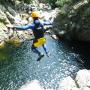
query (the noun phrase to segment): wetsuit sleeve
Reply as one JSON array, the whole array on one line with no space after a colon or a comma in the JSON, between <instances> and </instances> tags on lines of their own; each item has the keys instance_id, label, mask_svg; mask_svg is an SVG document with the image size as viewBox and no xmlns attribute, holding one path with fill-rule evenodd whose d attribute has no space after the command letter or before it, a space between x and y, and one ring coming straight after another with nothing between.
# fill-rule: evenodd
<instances>
[{"instance_id":1,"label":"wetsuit sleeve","mask_svg":"<svg viewBox=\"0 0 90 90\"><path fill-rule=\"evenodd\" d=\"M16 29L23 30L32 29L33 31L34 25L32 24L27 24L29 25L21 26L15 26Z\"/></svg>"}]
</instances>

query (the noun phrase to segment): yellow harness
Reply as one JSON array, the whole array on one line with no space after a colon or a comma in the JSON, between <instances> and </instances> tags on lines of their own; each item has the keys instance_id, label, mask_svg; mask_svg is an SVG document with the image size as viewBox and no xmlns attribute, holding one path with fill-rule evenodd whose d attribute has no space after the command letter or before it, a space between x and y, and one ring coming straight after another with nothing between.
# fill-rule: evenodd
<instances>
[{"instance_id":1,"label":"yellow harness","mask_svg":"<svg viewBox=\"0 0 90 90\"><path fill-rule=\"evenodd\" d=\"M38 47L44 45L46 42L46 38L41 38L37 40L38 41L33 44L35 46L33 47Z\"/></svg>"}]
</instances>

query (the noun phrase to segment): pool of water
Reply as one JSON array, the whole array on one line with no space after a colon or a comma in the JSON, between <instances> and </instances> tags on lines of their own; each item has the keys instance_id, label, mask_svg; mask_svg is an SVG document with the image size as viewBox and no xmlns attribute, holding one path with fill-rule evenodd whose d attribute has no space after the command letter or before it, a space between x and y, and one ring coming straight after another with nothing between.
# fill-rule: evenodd
<instances>
[{"instance_id":1,"label":"pool of water","mask_svg":"<svg viewBox=\"0 0 90 90\"><path fill-rule=\"evenodd\" d=\"M46 56L46 54L42 60L38 62L37 59L37 55L31 51L31 45L32 41L25 41L21 46L17 48L11 47L9 47L6 53L6 57L5 59L0 61L0 90L19 90L19 88L28 82L34 80L38 80L42 86L43 87L46 89L48 88L52 88L54 90L58 90L59 84L62 79L68 76L70 76L74 77L74 76L78 70L85 68L83 64L77 61L82 58L80 57L82 56L78 53L74 51L74 47L70 45L67 45L66 42L62 41L55 40L48 36L47 37L47 45L49 50L51 54L51 56L49 57ZM40 50L44 53L45 53L41 47Z\"/></svg>"}]
</instances>

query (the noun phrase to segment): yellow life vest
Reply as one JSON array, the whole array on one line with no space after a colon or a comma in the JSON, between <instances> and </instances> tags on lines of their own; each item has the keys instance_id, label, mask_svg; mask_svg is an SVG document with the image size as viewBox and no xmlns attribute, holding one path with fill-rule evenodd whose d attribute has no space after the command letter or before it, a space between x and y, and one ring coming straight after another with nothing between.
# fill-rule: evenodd
<instances>
[{"instance_id":1,"label":"yellow life vest","mask_svg":"<svg viewBox=\"0 0 90 90\"><path fill-rule=\"evenodd\" d=\"M38 41L34 43L34 46L37 47L44 45L46 42L46 38L41 38L37 40Z\"/></svg>"}]
</instances>

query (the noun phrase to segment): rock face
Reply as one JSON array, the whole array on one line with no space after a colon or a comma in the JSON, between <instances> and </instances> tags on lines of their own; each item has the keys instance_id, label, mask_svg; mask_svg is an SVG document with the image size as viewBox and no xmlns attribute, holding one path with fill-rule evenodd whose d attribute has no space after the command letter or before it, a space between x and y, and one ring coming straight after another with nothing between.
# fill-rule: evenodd
<instances>
[{"instance_id":1,"label":"rock face","mask_svg":"<svg viewBox=\"0 0 90 90\"><path fill-rule=\"evenodd\" d=\"M4 12L0 9L0 22L2 22L6 24L10 24L10 22Z\"/></svg>"},{"instance_id":2,"label":"rock face","mask_svg":"<svg viewBox=\"0 0 90 90\"><path fill-rule=\"evenodd\" d=\"M17 6L16 11L12 8L11 9L11 5L10 7L9 5L4 7L4 5L1 5L1 9L3 6L4 8L2 11L0 8L0 17L1 15L0 21L1 19L0 23L4 23L3 24L5 28L0 28L3 33L2 33L1 37L1 41L0 41L2 45L2 42L6 41L7 42L13 44L15 41L16 46L20 43L18 42L22 42L26 40L27 39L31 39L31 36L32 32L30 31L25 31L27 32L23 31L17 31L19 30L15 31L11 28L7 27L12 24L17 25L21 25L19 26L24 25L25 25L32 22L32 19L28 18L31 16L28 14L23 10L23 13L22 11L21 13L22 9L28 10L26 9L32 7L31 3L29 6L29 4L21 3L20 4L20 0L19 2L14 2L18 4L15 5ZM58 9L54 9L56 10L47 11L49 12L43 11L41 12L41 16L45 16L44 17L43 19L45 20L49 20L53 22L54 18L56 17L58 13ZM38 2L37 1L39 0L33 0L37 3L38 6ZM41 7L34 6L36 5L36 4L34 5L32 6L39 8ZM21 5L19 8L18 5ZM6 7L7 7L7 11L6 12ZM17 14L16 12L17 10ZM47 26L46 28L48 28ZM7 25L8 24L10 25Z\"/></svg>"},{"instance_id":3,"label":"rock face","mask_svg":"<svg viewBox=\"0 0 90 90\"><path fill-rule=\"evenodd\" d=\"M7 12L4 13L5 7L2 5L1 9L3 6L4 8L4 10L2 9L3 10L0 9L0 48L4 48L4 46L6 42L16 46L21 45L19 44L27 39L30 39L31 38L30 33L30 31L24 32L26 31L20 31L22 32L18 31L15 31L11 28L7 27L9 26L13 26L10 24L15 24L20 25L20 19L19 21L20 17L17 17L15 14L15 18L12 14L11 15L7 9ZM23 23L21 24L26 24L25 20L22 20ZM19 16L21 15L16 14Z\"/></svg>"},{"instance_id":4,"label":"rock face","mask_svg":"<svg viewBox=\"0 0 90 90\"><path fill-rule=\"evenodd\" d=\"M78 71L75 79L73 79L70 77L63 78L65 79L60 83L59 88L59 90L90 90L90 71L85 69L83 70Z\"/></svg>"},{"instance_id":5,"label":"rock face","mask_svg":"<svg viewBox=\"0 0 90 90\"><path fill-rule=\"evenodd\" d=\"M70 40L74 39L72 40L86 41L90 41L90 16L89 18L90 14L90 1L88 0L78 0L80 1L75 1L77 2L70 5L64 5L64 7L62 8L60 13L55 20L55 25L57 33L58 31L59 33L61 29L62 30L66 32L65 34L65 38L69 39Z\"/></svg>"}]
</instances>

